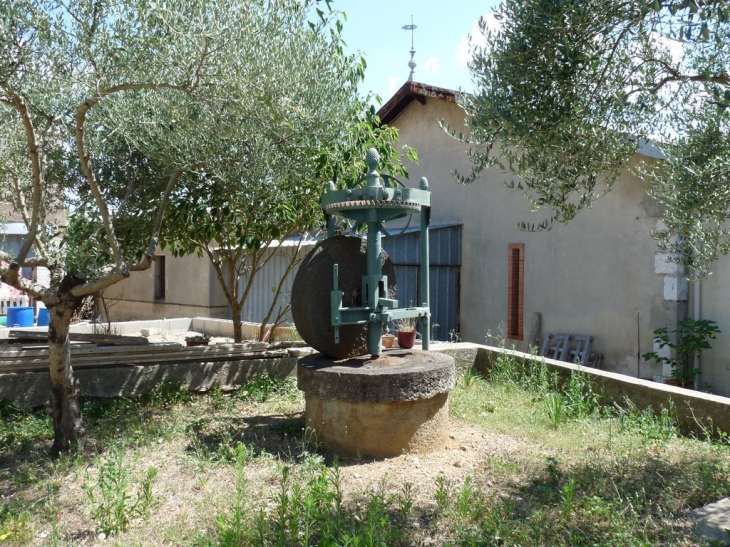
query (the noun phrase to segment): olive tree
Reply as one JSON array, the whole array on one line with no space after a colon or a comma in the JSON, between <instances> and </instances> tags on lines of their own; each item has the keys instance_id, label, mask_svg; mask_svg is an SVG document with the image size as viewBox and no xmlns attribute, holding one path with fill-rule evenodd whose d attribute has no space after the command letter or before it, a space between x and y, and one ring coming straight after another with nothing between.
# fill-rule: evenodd
<instances>
[{"instance_id":1,"label":"olive tree","mask_svg":"<svg viewBox=\"0 0 730 547\"><path fill-rule=\"evenodd\" d=\"M134 271L149 268L161 237L167 205L178 187L194 180L214 179L255 159L257 152L241 135L258 135L263 142L292 143L305 120L325 113L334 124L332 103L318 104L325 82L344 93L353 90L363 67L343 54L339 36L340 23L310 2L283 0L172 1L159 3L131 0L69 2L44 0L20 0L0 5L0 181L3 199L9 201L28 229L18 255L0 254L10 267L0 269L2 280L44 302L50 313L49 333L51 400L54 428L53 454L74 448L84 432L69 351L70 318L82 299L128 277ZM19 276L21 266L46 266L51 272L50 286L41 286ZM69 205L68 227L58 226L49 221L54 210ZM320 94L300 103L300 95L320 79Z\"/></svg>"},{"instance_id":2,"label":"olive tree","mask_svg":"<svg viewBox=\"0 0 730 547\"><path fill-rule=\"evenodd\" d=\"M364 171L364 154L371 147L378 149L386 170L401 175L407 175L395 146L398 130L381 124L373 108L357 97L351 88L332 89L328 82L314 82L299 93L300 106L309 100L309 108L319 115L300 120L286 141L262 138L261 134L242 135L239 146L246 149L247 161L226 165L215 173L192 178L173 193L165 226L163 245L169 245L175 255L197 253L208 257L231 310L234 342L242 341L242 311L258 274L275 255L277 243L299 235L297 244L287 256L287 262L282 276L272 288L273 300L259 327L259 339L265 338L269 321L278 324L288 310L288 305L279 305L279 298L287 278L305 255L304 238L322 228L324 217L318 203L328 181L343 184L358 178ZM407 149L408 156L416 160L415 150ZM323 104L331 105L331 109L322 109Z\"/></svg>"},{"instance_id":3,"label":"olive tree","mask_svg":"<svg viewBox=\"0 0 730 547\"><path fill-rule=\"evenodd\" d=\"M640 166L638 173L651 181L650 194L664 205L666 228L653 234L661 248L671 251L675 260L705 274L713 260L730 250L728 227L730 177L730 5L727 1L671 0L567 0L563 1L505 0L493 13L497 25L480 24L487 45L475 48L470 68L478 92L465 100L470 141L476 145L469 154L474 163L470 173L456 175L463 184L473 181L483 169L496 163L516 176L507 184L523 190L534 208L548 211L542 223L520 225L525 230L549 229L555 222L567 222L609 190L638 148L649 140L659 146L667 160L659 166Z\"/></svg>"}]
</instances>

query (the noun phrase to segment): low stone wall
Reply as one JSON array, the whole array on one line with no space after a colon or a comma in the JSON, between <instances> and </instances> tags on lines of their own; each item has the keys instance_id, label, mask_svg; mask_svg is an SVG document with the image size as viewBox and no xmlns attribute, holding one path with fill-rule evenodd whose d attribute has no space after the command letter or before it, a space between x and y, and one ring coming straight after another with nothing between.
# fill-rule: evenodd
<instances>
[{"instance_id":1,"label":"low stone wall","mask_svg":"<svg viewBox=\"0 0 730 547\"><path fill-rule=\"evenodd\" d=\"M698 430L702 427L707 427L711 424L717 431L730 432L730 398L640 379L629 376L591 368L497 347L483 346L475 344L438 344L433 349L453 356L458 363L472 363L475 368L487 376L494 361L502 354L512 355L520 364L528 360L540 359L550 369L567 376L573 371L579 371L589 376L603 397L603 403L625 405L627 398L640 409L651 407L657 413L673 404L675 409L679 426L685 430Z\"/></svg>"},{"instance_id":2,"label":"low stone wall","mask_svg":"<svg viewBox=\"0 0 730 547\"><path fill-rule=\"evenodd\" d=\"M75 370L74 374L79 382L79 388L81 396L96 397L139 397L148 393L162 382L172 382L187 386L190 390L204 392L219 387L223 389L231 389L246 383L266 371L281 378L296 375L296 357L279 358L173 363L119 367L89 368ZM6 373L0 376L0 398L20 407L31 408L43 406L49 401L50 387L49 373L45 372Z\"/></svg>"}]
</instances>

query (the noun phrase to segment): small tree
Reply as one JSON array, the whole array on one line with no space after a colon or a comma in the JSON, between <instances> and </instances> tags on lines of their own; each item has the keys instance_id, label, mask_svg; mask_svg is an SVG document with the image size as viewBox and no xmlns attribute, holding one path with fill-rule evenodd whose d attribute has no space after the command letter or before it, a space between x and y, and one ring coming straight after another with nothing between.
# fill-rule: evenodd
<instances>
[{"instance_id":1,"label":"small tree","mask_svg":"<svg viewBox=\"0 0 730 547\"><path fill-rule=\"evenodd\" d=\"M548 217L536 225L521 223L523 230L549 229L553 222L567 222L609 190L638 147L650 140L656 141L670 162L658 169L641 168L639 173L652 179L651 195L664 204L667 230L654 234L661 248L671 250L676 261L706 273L712 260L729 251L727 225L730 179L730 5L726 1L662 0L633 2L614 0L547 2L540 0L505 0L493 14L499 26L490 29L485 20L480 23L487 46L476 49L470 67L478 92L465 100L467 124L476 147L470 154L475 166L469 174L458 176L463 183L472 182L484 168L497 163L516 176L508 185L524 190L534 209L549 209Z\"/></svg>"},{"instance_id":2,"label":"small tree","mask_svg":"<svg viewBox=\"0 0 730 547\"><path fill-rule=\"evenodd\" d=\"M301 120L303 125L292 129L292 138L285 143L273 141L263 142L257 135L243 136L240 144L251 150L250 159L220 171L214 176L200 177L181 187L173 196L165 232L166 243L176 255L198 253L209 258L231 310L235 343L242 341L242 311L257 274L274 256L273 242L301 236L295 252L291 253L283 275L274 289L273 301L261 323L259 338L263 339L287 277L303 258L302 245L304 236L322 224L323 216L318 203L328 180L343 182L359 177L364 170L362 157L369 147L377 147L389 170L396 174L407 174L393 145L397 138L397 129L380 125L374 109L356 98L354 89L339 87L341 93L329 92L325 94L334 107L323 111L316 106L322 102L313 100L311 108L321 114ZM314 84L299 98L302 103L319 92ZM339 88L334 83L323 81L317 83L328 89ZM277 310L275 323L279 322L286 309ZM415 151L408 150L409 157L416 159Z\"/></svg>"},{"instance_id":3,"label":"small tree","mask_svg":"<svg viewBox=\"0 0 730 547\"><path fill-rule=\"evenodd\" d=\"M242 0L219 3L191 0L152 4L135 0L72 3L20 0L0 5L0 178L4 199L8 199L26 224L27 234L17 256L0 255L10 266L0 269L3 281L43 301L50 311L49 364L54 432L53 454L73 448L84 433L70 357L68 332L72 314L83 298L128 277L132 271L149 268L160 236L167 205L177 186L191 180L216 180L222 174L253 159L256 151L241 145L241 135L260 134L268 142L288 142L297 124L291 121L312 115L314 101L301 108L297 97L309 84L304 78L290 76L302 62L311 80L332 77L345 88L353 87L359 68L342 53L337 24L332 30L320 10L320 22L307 22L310 4L287 0ZM20 266L46 266L51 272L51 285L45 288L19 276ZM50 212L64 206L64 197L72 204L67 230L48 222ZM314 62L303 63L314 49ZM344 79L338 74L349 67Z\"/></svg>"}]
</instances>

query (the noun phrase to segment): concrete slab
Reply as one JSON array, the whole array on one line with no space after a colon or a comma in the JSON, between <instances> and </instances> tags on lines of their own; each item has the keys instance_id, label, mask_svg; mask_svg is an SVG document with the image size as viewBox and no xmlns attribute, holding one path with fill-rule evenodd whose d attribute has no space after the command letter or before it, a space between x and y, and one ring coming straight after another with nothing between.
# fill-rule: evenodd
<instances>
[{"instance_id":1,"label":"concrete slab","mask_svg":"<svg viewBox=\"0 0 730 547\"><path fill-rule=\"evenodd\" d=\"M708 539L720 542L721 545L730 545L730 498L725 498L716 502L697 509L691 513L691 517L695 524L695 528L697 533Z\"/></svg>"},{"instance_id":2,"label":"concrete slab","mask_svg":"<svg viewBox=\"0 0 730 547\"><path fill-rule=\"evenodd\" d=\"M98 397L138 397L150 392L159 383L167 381L177 383L194 391L208 391L217 387L225 389L242 385L264 372L281 377L294 376L297 358L293 357L237 360L228 360L157 364L141 366L109 367L97 369L76 369L74 373L79 382L79 388L81 396ZM44 406L48 401L50 390L50 378L47 372L4 373L0 380L0 397L17 406L27 408Z\"/></svg>"}]
</instances>

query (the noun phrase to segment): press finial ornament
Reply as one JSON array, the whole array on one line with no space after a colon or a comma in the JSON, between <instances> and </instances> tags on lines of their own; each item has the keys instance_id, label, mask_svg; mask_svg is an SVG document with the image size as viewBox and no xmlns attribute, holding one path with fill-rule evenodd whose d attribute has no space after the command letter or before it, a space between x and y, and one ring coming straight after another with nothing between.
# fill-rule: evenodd
<instances>
[{"instance_id":1,"label":"press finial ornament","mask_svg":"<svg viewBox=\"0 0 730 547\"><path fill-rule=\"evenodd\" d=\"M402 26L403 30L410 30L411 32L412 43L410 52L411 58L408 65L411 70L408 79L409 82L413 81L414 74L415 68L417 65L414 59L415 52L414 45L414 30L418 27L413 24L413 16L411 16L411 24Z\"/></svg>"}]
</instances>

